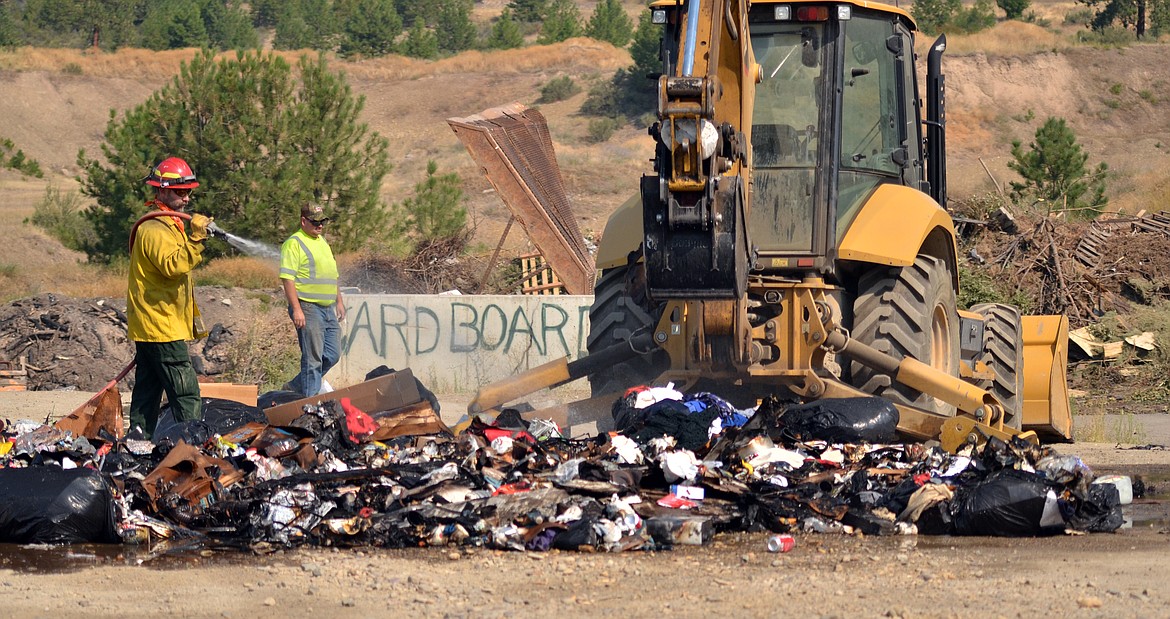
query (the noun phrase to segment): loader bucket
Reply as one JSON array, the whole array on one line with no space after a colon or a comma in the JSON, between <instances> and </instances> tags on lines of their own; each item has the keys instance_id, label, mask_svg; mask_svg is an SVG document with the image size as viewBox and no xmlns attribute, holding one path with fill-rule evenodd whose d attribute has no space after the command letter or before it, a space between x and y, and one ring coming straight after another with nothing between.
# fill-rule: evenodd
<instances>
[{"instance_id":1,"label":"loader bucket","mask_svg":"<svg viewBox=\"0 0 1170 619\"><path fill-rule=\"evenodd\" d=\"M1023 352L1024 393L1022 419L1022 430L1035 430L1038 435L1049 441L1072 442L1072 421L1067 384L1068 318L1062 315L1044 316L1021 316L1021 325Z\"/></svg>"}]
</instances>

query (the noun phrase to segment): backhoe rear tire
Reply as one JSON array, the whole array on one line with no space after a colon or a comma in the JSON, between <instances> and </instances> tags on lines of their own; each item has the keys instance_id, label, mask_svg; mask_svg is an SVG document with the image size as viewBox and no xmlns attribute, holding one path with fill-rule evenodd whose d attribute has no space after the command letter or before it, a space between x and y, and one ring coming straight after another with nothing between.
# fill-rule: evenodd
<instances>
[{"instance_id":1,"label":"backhoe rear tire","mask_svg":"<svg viewBox=\"0 0 1170 619\"><path fill-rule=\"evenodd\" d=\"M951 276L944 262L932 256L920 255L910 267L876 267L861 276L854 306L852 337L898 359L910 357L957 377L960 357L956 298ZM851 384L861 390L897 403L910 405L945 416L953 416L956 410L954 406L894 381L891 377L853 361L850 365Z\"/></svg>"},{"instance_id":2,"label":"backhoe rear tire","mask_svg":"<svg viewBox=\"0 0 1170 619\"><path fill-rule=\"evenodd\" d=\"M636 269L641 267L635 264L605 269L594 290L594 302L590 310L590 329L587 340L587 351L594 353L619 343L628 343L633 334L654 328L657 322L653 309L646 309L648 304L644 279L638 278ZM589 376L593 397L625 390L633 386L647 384L669 368L669 356L660 348L656 346L651 350Z\"/></svg>"},{"instance_id":3,"label":"backhoe rear tire","mask_svg":"<svg viewBox=\"0 0 1170 619\"><path fill-rule=\"evenodd\" d=\"M980 360L994 372L995 380L982 380L975 384L995 396L1005 407L1004 426L1020 431L1022 420L1023 368L1020 312L1018 308L1004 304L986 303L972 306L969 310L985 316L984 347Z\"/></svg>"}]
</instances>

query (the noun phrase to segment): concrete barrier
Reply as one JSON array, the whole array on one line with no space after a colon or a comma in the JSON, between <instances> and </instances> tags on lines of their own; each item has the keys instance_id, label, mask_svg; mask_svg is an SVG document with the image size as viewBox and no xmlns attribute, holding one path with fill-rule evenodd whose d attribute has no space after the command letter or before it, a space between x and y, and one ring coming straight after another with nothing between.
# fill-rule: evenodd
<instances>
[{"instance_id":1,"label":"concrete barrier","mask_svg":"<svg viewBox=\"0 0 1170 619\"><path fill-rule=\"evenodd\" d=\"M589 309L594 297L561 295L538 296L478 295L448 296L426 295L346 295L347 317L342 326L342 358L326 379L336 387L362 382L366 373L382 364L397 370L408 366L427 387L438 393L474 393L481 386L564 356L576 359L585 354Z\"/></svg>"}]
</instances>

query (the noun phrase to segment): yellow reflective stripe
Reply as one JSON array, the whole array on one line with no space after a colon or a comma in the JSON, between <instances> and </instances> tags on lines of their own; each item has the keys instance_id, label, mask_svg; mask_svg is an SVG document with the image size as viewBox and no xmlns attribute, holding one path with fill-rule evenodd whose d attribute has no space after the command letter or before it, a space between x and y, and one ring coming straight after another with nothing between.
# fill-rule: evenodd
<instances>
[{"instance_id":1,"label":"yellow reflective stripe","mask_svg":"<svg viewBox=\"0 0 1170 619\"><path fill-rule=\"evenodd\" d=\"M294 236L293 238L297 241L306 257L309 269L309 277L313 279L316 275L316 269L315 258L303 240Z\"/></svg>"},{"instance_id":2,"label":"yellow reflective stripe","mask_svg":"<svg viewBox=\"0 0 1170 619\"><path fill-rule=\"evenodd\" d=\"M338 281L337 279L323 278L310 278L295 278L296 283L300 284L302 283L308 285L337 285Z\"/></svg>"}]
</instances>

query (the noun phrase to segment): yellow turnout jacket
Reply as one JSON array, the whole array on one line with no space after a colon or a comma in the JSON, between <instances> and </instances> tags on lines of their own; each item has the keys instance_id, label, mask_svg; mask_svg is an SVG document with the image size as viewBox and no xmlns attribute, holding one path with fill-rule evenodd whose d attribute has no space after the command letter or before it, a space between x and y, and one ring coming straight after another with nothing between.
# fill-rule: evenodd
<instances>
[{"instance_id":1,"label":"yellow turnout jacket","mask_svg":"<svg viewBox=\"0 0 1170 619\"><path fill-rule=\"evenodd\" d=\"M141 342L168 342L197 339L205 336L194 297L194 286L191 272L202 260L203 244L189 241L181 225L172 217L160 217L143 222L138 228L130 259L127 306L128 336L131 340Z\"/></svg>"}]
</instances>

